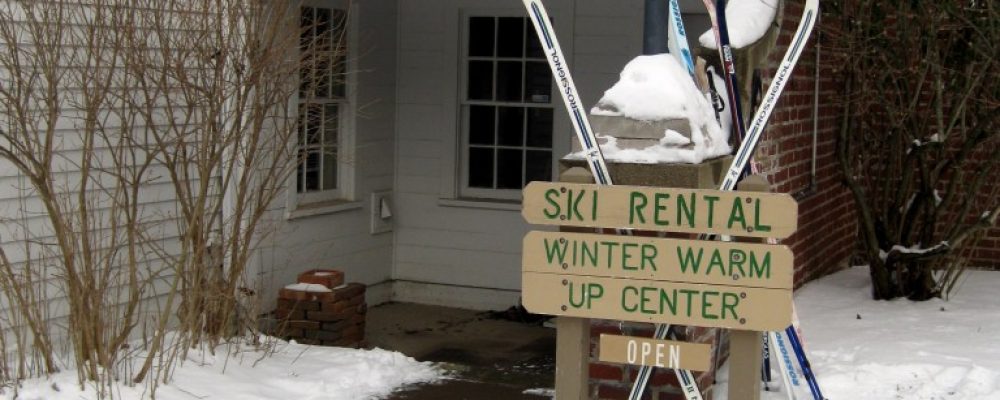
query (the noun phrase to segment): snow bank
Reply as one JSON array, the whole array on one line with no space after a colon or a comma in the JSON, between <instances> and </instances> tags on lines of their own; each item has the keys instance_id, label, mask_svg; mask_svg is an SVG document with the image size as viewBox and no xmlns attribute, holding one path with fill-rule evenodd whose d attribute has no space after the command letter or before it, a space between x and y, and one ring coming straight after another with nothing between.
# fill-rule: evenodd
<instances>
[{"instance_id":1,"label":"snow bank","mask_svg":"<svg viewBox=\"0 0 1000 400\"><path fill-rule=\"evenodd\" d=\"M1000 334L1000 297L995 294L1000 285L1000 271L967 271L964 281L950 301L934 300L924 302L871 300L871 287L867 267L855 267L811 283L796 292L795 299L810 361L825 396L830 399L899 399L1000 400L1000 346L996 343ZM783 394L766 391L763 399L785 399ZM725 390L718 390L715 399L724 399ZM720 371L720 380L727 380L727 371Z\"/></svg>"},{"instance_id":2,"label":"snow bank","mask_svg":"<svg viewBox=\"0 0 1000 400\"><path fill-rule=\"evenodd\" d=\"M678 133L667 129L659 144L642 150L623 150L618 148L614 139L609 137L608 142L600 147L608 161L642 163L675 162L698 163L703 160L729 154L731 149L728 143L728 133L724 133L715 120L713 108L704 95L698 90L685 69L669 53L649 56L640 56L627 63L620 75L620 80L608 90L591 111L592 115L619 116L644 121L652 121L670 119L688 119L691 131L691 142ZM586 157L582 151L567 157L580 159ZM680 148L668 146L687 145L693 142L693 146Z\"/></svg>"},{"instance_id":3,"label":"snow bank","mask_svg":"<svg viewBox=\"0 0 1000 400\"><path fill-rule=\"evenodd\" d=\"M186 400L195 399L218 400L232 399L249 400L347 400L381 398L388 395L401 386L443 379L443 372L432 364L417 361L400 353L378 349L366 350L299 345L294 343L280 342L269 357L256 350L241 350L232 355L232 349L224 346L217 348L214 356L209 352L193 352L187 361L177 369L172 382L159 388L157 392L157 400ZM99 397L92 386L81 390L76 383L76 371L69 370L47 379L28 380L20 391L17 400L95 400ZM114 398L121 400L136 400L149 398L143 387L119 387ZM8 389L0 394L0 399L13 400L15 395ZM228 351L231 355L227 361L224 356Z\"/></svg>"},{"instance_id":4,"label":"snow bank","mask_svg":"<svg viewBox=\"0 0 1000 400\"><path fill-rule=\"evenodd\" d=\"M778 0L730 0L726 6L726 17L731 46L735 49L742 48L751 44L762 38L775 18ZM699 37L699 42L704 48L717 49L716 39L713 30L709 29Z\"/></svg>"}]
</instances>

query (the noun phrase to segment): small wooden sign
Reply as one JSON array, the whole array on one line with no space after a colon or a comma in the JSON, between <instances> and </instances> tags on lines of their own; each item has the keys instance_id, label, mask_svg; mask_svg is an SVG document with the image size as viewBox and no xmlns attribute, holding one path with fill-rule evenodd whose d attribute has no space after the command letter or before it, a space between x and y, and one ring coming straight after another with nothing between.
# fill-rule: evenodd
<instances>
[{"instance_id":1,"label":"small wooden sign","mask_svg":"<svg viewBox=\"0 0 1000 400\"><path fill-rule=\"evenodd\" d=\"M522 293L524 306L533 313L576 317L687 325L759 331L781 330L791 324L792 291L788 289L751 288L717 285L684 283L529 272L522 272Z\"/></svg>"},{"instance_id":2,"label":"small wooden sign","mask_svg":"<svg viewBox=\"0 0 1000 400\"><path fill-rule=\"evenodd\" d=\"M522 215L529 223L567 226L621 228L692 233L712 233L736 236L786 238L797 228L797 202L787 194L628 186L606 186L551 182L531 182L523 191Z\"/></svg>"},{"instance_id":3,"label":"small wooden sign","mask_svg":"<svg viewBox=\"0 0 1000 400\"><path fill-rule=\"evenodd\" d=\"M636 365L644 365L662 368L683 369L698 371L707 371L711 369L711 345L707 344L682 342L639 337L601 334L599 345L599 360L603 362Z\"/></svg>"},{"instance_id":4,"label":"small wooden sign","mask_svg":"<svg viewBox=\"0 0 1000 400\"><path fill-rule=\"evenodd\" d=\"M523 238L522 270L526 272L540 272L570 275L581 275L695 283L703 283L747 287L789 289L793 288L794 259L791 251L785 246L749 243L706 241L557 232L531 231Z\"/></svg>"}]
</instances>

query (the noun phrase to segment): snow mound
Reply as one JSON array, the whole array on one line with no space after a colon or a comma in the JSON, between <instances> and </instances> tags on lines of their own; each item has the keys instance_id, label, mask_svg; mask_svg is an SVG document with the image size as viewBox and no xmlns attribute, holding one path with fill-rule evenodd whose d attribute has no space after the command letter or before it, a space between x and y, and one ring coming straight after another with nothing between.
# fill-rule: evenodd
<instances>
[{"instance_id":1,"label":"snow mound","mask_svg":"<svg viewBox=\"0 0 1000 400\"><path fill-rule=\"evenodd\" d=\"M759 40L764 35L775 18L778 0L732 0L726 4L726 17L731 47L737 49L745 47ZM699 37L699 43L704 47L710 49L717 49L716 39L713 30L709 29Z\"/></svg>"},{"instance_id":2,"label":"snow mound","mask_svg":"<svg viewBox=\"0 0 1000 400\"><path fill-rule=\"evenodd\" d=\"M728 134L723 132L716 121L714 111L709 101L697 88L685 69L669 54L636 57L623 68L618 82L608 90L591 111L592 115L624 117L642 121L654 121L670 119L685 119L689 121L691 133L690 142L677 132L666 130L659 144L640 150L619 150L613 137L601 147L607 161L642 163L674 162L699 163L707 159L729 154L731 149L728 143ZM586 157L582 151L567 156L572 159L580 159ZM693 143L693 146L675 147Z\"/></svg>"},{"instance_id":3,"label":"snow mound","mask_svg":"<svg viewBox=\"0 0 1000 400\"><path fill-rule=\"evenodd\" d=\"M848 269L810 283L795 292L795 304L799 315L808 357L825 397L831 399L894 399L1000 400L1000 348L996 340L1000 335L1000 297L995 294L1000 284L1000 271L969 270L950 300L937 299L921 302L899 299L891 301L872 301L868 267ZM715 400L725 399L728 364L720 372L721 390L715 391ZM774 390L779 380L774 379L771 392L765 392L761 399L773 400L786 399L785 395ZM772 362L773 376L778 377L777 368Z\"/></svg>"},{"instance_id":4,"label":"snow mound","mask_svg":"<svg viewBox=\"0 0 1000 400\"><path fill-rule=\"evenodd\" d=\"M437 381L445 378L443 371L431 363L419 362L400 353L380 349L360 350L335 347L308 346L279 341L269 356L254 348L236 348L223 345L216 348L214 354L206 350L192 351L187 360L177 368L170 383L159 387L155 397L159 400L224 399L257 400L347 400L383 398L405 385ZM80 388L76 381L76 370L67 370L45 379L27 380L17 394L16 400L96 400L101 398L91 385ZM115 390L115 400L138 400L150 397L144 387L121 386ZM0 390L0 400L14 400L13 392Z\"/></svg>"}]
</instances>

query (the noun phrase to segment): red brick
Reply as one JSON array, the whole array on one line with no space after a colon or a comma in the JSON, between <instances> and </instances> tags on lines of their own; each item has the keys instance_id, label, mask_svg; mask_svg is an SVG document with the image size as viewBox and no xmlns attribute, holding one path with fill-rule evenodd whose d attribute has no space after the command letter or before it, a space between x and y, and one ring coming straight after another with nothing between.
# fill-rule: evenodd
<instances>
[{"instance_id":1,"label":"red brick","mask_svg":"<svg viewBox=\"0 0 1000 400\"><path fill-rule=\"evenodd\" d=\"M344 273L338 270L326 269L316 269L300 273L297 279L299 283L319 284L331 289L338 287L344 283Z\"/></svg>"},{"instance_id":2,"label":"red brick","mask_svg":"<svg viewBox=\"0 0 1000 400\"><path fill-rule=\"evenodd\" d=\"M299 301L280 298L277 301L277 309L283 309L294 310L311 311L320 310L322 303L318 302L308 301Z\"/></svg>"},{"instance_id":3,"label":"red brick","mask_svg":"<svg viewBox=\"0 0 1000 400\"><path fill-rule=\"evenodd\" d=\"M339 312L311 311L306 313L306 318L312 321L328 322L332 322L344 320L350 317L350 313L346 311Z\"/></svg>"},{"instance_id":4,"label":"red brick","mask_svg":"<svg viewBox=\"0 0 1000 400\"><path fill-rule=\"evenodd\" d=\"M589 364L589 378L612 381L621 381L623 377L623 370L622 366L618 365L595 362Z\"/></svg>"},{"instance_id":5,"label":"red brick","mask_svg":"<svg viewBox=\"0 0 1000 400\"><path fill-rule=\"evenodd\" d=\"M340 332L341 331L352 325L348 320L339 320L341 321L330 322L326 322L322 323L321 329L323 330Z\"/></svg>"},{"instance_id":6,"label":"red brick","mask_svg":"<svg viewBox=\"0 0 1000 400\"><path fill-rule=\"evenodd\" d=\"M305 319L305 312L301 310L291 310L280 308L274 312L276 318L282 320L300 320Z\"/></svg>"},{"instance_id":7,"label":"red brick","mask_svg":"<svg viewBox=\"0 0 1000 400\"><path fill-rule=\"evenodd\" d=\"M339 339L341 340L334 341L331 345L335 346L350 347L356 348L359 347L360 342L355 340Z\"/></svg>"},{"instance_id":8,"label":"red brick","mask_svg":"<svg viewBox=\"0 0 1000 400\"><path fill-rule=\"evenodd\" d=\"M628 398L630 390L630 386L620 385L614 385L600 384L597 389L597 398L601 400L619 400ZM652 400L651 392L648 389L642 396L642 400Z\"/></svg>"},{"instance_id":9,"label":"red brick","mask_svg":"<svg viewBox=\"0 0 1000 400\"><path fill-rule=\"evenodd\" d=\"M286 322L288 327L294 329L315 330L319 330L321 326L321 323L317 321L301 320L290 320Z\"/></svg>"},{"instance_id":10,"label":"red brick","mask_svg":"<svg viewBox=\"0 0 1000 400\"><path fill-rule=\"evenodd\" d=\"M275 332L277 336L284 337L302 337L305 332L301 329L290 328L282 326L278 328L276 332Z\"/></svg>"},{"instance_id":11,"label":"red brick","mask_svg":"<svg viewBox=\"0 0 1000 400\"><path fill-rule=\"evenodd\" d=\"M654 399L659 400L686 400L686 397L681 393L674 391L656 391L655 396L654 394ZM702 397L705 398L711 399L710 395L709 397Z\"/></svg>"},{"instance_id":12,"label":"red brick","mask_svg":"<svg viewBox=\"0 0 1000 400\"><path fill-rule=\"evenodd\" d=\"M327 312L341 312L351 307L347 300L338 300L338 301L322 303L322 308L321 306L322 311Z\"/></svg>"},{"instance_id":13,"label":"red brick","mask_svg":"<svg viewBox=\"0 0 1000 400\"><path fill-rule=\"evenodd\" d=\"M341 339L345 336L338 332L334 332L322 330L318 330L314 331L306 331L304 336L310 339L315 339L323 341L336 341Z\"/></svg>"},{"instance_id":14,"label":"red brick","mask_svg":"<svg viewBox=\"0 0 1000 400\"><path fill-rule=\"evenodd\" d=\"M341 337L345 340L360 341L364 339L364 335L363 332L358 331L357 333L345 334Z\"/></svg>"},{"instance_id":15,"label":"red brick","mask_svg":"<svg viewBox=\"0 0 1000 400\"><path fill-rule=\"evenodd\" d=\"M294 290L285 288L282 288L279 292L279 298L287 300L311 302L323 302L332 301L335 295L331 292L314 292Z\"/></svg>"},{"instance_id":16,"label":"red brick","mask_svg":"<svg viewBox=\"0 0 1000 400\"><path fill-rule=\"evenodd\" d=\"M343 337L347 338L348 337L352 337L363 336L363 332L359 327L355 326L350 326L342 330L342 333Z\"/></svg>"},{"instance_id":17,"label":"red brick","mask_svg":"<svg viewBox=\"0 0 1000 400\"><path fill-rule=\"evenodd\" d=\"M349 283L344 286L340 288L333 290L334 298L328 301L350 300L359 295L363 295L365 293L366 287L365 285L358 283Z\"/></svg>"}]
</instances>

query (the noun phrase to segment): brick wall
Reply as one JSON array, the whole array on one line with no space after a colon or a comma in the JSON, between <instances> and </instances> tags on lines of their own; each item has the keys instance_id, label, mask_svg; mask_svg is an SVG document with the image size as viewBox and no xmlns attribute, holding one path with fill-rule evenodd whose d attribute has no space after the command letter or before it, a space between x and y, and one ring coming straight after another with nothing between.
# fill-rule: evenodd
<instances>
[{"instance_id":1,"label":"brick wall","mask_svg":"<svg viewBox=\"0 0 1000 400\"><path fill-rule=\"evenodd\" d=\"M310 270L299 275L297 284L287 286L279 291L276 308L273 314L277 323L273 328L272 335L304 344L360 348L365 347L364 337L367 307L365 300L366 285L358 283L344 284L344 273L336 270Z\"/></svg>"},{"instance_id":2,"label":"brick wall","mask_svg":"<svg viewBox=\"0 0 1000 400\"><path fill-rule=\"evenodd\" d=\"M796 285L800 284L845 266L855 244L856 230L856 218L851 196L843 182L836 162L835 143L841 110L839 105L826 99L834 98L842 87L836 78L836 66L830 62L830 57L823 58L821 26L826 21L821 17L813 34L793 73L772 116L756 154L761 170L772 184L775 192L792 194L799 202L799 230L792 236L782 242L794 250L796 262ZM762 70L763 88L767 89L775 69L782 58L802 14L803 0L790 0L785 3L782 29L775 49L771 53L768 68ZM814 112L814 97L816 93L817 51L820 52L818 92L819 96L818 112ZM816 129L815 162L815 177L812 171L814 143L814 121Z\"/></svg>"}]
</instances>

